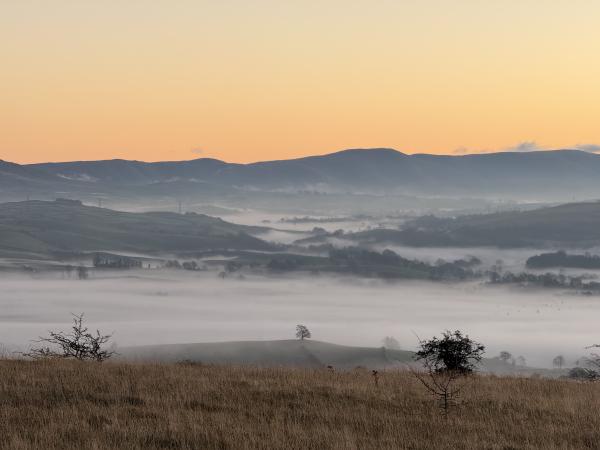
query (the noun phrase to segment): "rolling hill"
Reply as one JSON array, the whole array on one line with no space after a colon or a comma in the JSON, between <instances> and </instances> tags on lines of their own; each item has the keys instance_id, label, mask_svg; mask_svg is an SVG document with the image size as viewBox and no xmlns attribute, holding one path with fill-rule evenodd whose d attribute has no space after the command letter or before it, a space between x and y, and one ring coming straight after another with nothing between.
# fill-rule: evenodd
<instances>
[{"instance_id":1,"label":"rolling hill","mask_svg":"<svg viewBox=\"0 0 600 450\"><path fill-rule=\"evenodd\" d=\"M460 216L456 218L440 218L426 216L409 223L401 230L377 229L346 235L345 238L365 244L375 244L388 243L401 245L431 247L442 246L467 247L480 246L513 247L550 247L585 248L600 245L600 202L587 202L583 203L570 203L557 206L526 211L514 211L491 214Z\"/></svg>"},{"instance_id":2,"label":"rolling hill","mask_svg":"<svg viewBox=\"0 0 600 450\"><path fill-rule=\"evenodd\" d=\"M412 361L413 352L378 348L346 346L311 340L281 340L279 341L251 341L157 345L129 347L119 349L120 357L129 360L164 362L180 362L184 361L214 364L223 364L269 366L324 367L330 365L336 368L350 369L359 366L373 368L398 367Z\"/></svg>"},{"instance_id":3,"label":"rolling hill","mask_svg":"<svg viewBox=\"0 0 600 450\"><path fill-rule=\"evenodd\" d=\"M266 340L264 341L244 341L151 345L120 347L118 359L128 361L160 363L185 363L244 366L322 368L330 366L336 369L347 370L359 367L373 369L404 369L418 366L414 359L414 352L405 350L397 350L380 347L367 347L349 346L314 340ZM516 375L529 376L535 373L552 379L566 374L566 371L513 365L502 361L496 357L482 359L479 369L483 372L507 375Z\"/></svg>"},{"instance_id":4,"label":"rolling hill","mask_svg":"<svg viewBox=\"0 0 600 450\"><path fill-rule=\"evenodd\" d=\"M87 206L72 200L57 200L52 202L40 201L12 202L0 204L0 257L13 257L17 256L40 257L69 252L112 251L150 253L188 252L217 249L258 250L273 250L273 245L247 234L261 229L232 224L220 219L198 214L178 214L165 212L131 213Z\"/></svg>"}]
</instances>

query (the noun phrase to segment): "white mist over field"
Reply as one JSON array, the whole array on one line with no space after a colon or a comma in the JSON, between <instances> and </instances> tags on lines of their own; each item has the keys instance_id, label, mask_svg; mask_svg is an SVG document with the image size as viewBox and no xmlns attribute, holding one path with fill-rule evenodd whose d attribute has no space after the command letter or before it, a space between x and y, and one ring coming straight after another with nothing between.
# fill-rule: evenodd
<instances>
[{"instance_id":1,"label":"white mist over field","mask_svg":"<svg viewBox=\"0 0 600 450\"><path fill-rule=\"evenodd\" d=\"M342 344L379 347L385 335L394 335L405 349L414 350L418 337L428 338L446 329L461 329L487 346L487 357L496 356L501 349L525 357L529 365L548 367L556 354L565 354L570 365L577 357L589 353L584 347L599 341L598 322L600 303L597 298L563 294L560 290L525 290L490 287L479 283L448 284L421 282L386 282L346 277L278 278L249 277L245 279L218 279L215 272L193 273L158 270L96 275L88 280L50 278L40 279L4 274L0 275L0 343L22 347L49 329L68 329L71 313L85 312L90 327L113 333L119 346L170 343L286 339L293 338L295 325L302 322L311 329L314 339Z\"/></svg>"}]
</instances>

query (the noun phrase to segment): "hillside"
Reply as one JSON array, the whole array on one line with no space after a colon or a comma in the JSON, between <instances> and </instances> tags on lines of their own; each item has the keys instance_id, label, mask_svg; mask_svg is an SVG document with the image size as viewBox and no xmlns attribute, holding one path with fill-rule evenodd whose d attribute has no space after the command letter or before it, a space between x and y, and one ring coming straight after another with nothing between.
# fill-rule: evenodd
<instances>
[{"instance_id":1,"label":"hillside","mask_svg":"<svg viewBox=\"0 0 600 450\"><path fill-rule=\"evenodd\" d=\"M324 369L263 368L182 364L77 363L72 361L43 361L33 362L0 360L0 397L2 401L0 428L2 447L13 450L48 449L220 449L258 448L265 449L433 449L462 450L502 449L595 449L600 439L600 417L595 406L600 402L600 384L568 381L509 377L475 376L463 391L460 404L447 418L441 414L437 403L409 373L400 371L380 371L377 383L369 370L333 371Z\"/></svg>"},{"instance_id":2,"label":"hillside","mask_svg":"<svg viewBox=\"0 0 600 450\"><path fill-rule=\"evenodd\" d=\"M29 190L36 191L47 189L63 189L68 187L69 183L52 173L50 173L42 168L38 168L22 165L0 160L0 192L7 193L12 192L26 194Z\"/></svg>"},{"instance_id":3,"label":"hillside","mask_svg":"<svg viewBox=\"0 0 600 450\"><path fill-rule=\"evenodd\" d=\"M183 361L200 362L204 364L240 364L264 366L286 366L323 368L329 365L342 369L354 368L359 366L373 368L399 367L412 360L412 352L379 348L352 347L311 340L282 340L280 341L253 341L177 344L131 347L119 349L120 356L128 360L163 362L178 362Z\"/></svg>"},{"instance_id":4,"label":"hillside","mask_svg":"<svg viewBox=\"0 0 600 450\"><path fill-rule=\"evenodd\" d=\"M475 246L518 247L552 247L583 248L600 245L600 202L589 202L585 203L573 203L527 211L515 211L490 214L463 216L455 218L438 218L430 216L423 217L407 224L403 230L378 229L348 235L344 238L365 244L380 244L384 243L401 245L430 247L443 246L468 247Z\"/></svg>"},{"instance_id":5,"label":"hillside","mask_svg":"<svg viewBox=\"0 0 600 450\"><path fill-rule=\"evenodd\" d=\"M199 193L199 188L212 190L249 188L270 191L314 189L332 192L375 193L436 196L467 196L472 197L501 196L507 198L548 199L570 199L575 191L580 198L600 195L600 183L597 176L600 171L600 155L573 150L542 151L526 153L509 152L458 156L446 156L422 154L409 155L390 149L352 149L326 155L248 164L233 164L213 159L205 158L190 161L149 163L119 160L34 164L23 167L29 172L54 180L63 191L66 182L73 192L105 192L124 194L125 186L129 189L147 187L156 195L166 195L174 191ZM140 188L139 194L149 194Z\"/></svg>"},{"instance_id":6,"label":"hillside","mask_svg":"<svg viewBox=\"0 0 600 450\"><path fill-rule=\"evenodd\" d=\"M131 213L87 206L75 201L59 200L53 202L31 201L0 204L0 257L29 256L43 257L54 253L102 251L114 251L148 253L159 253L219 249L260 250L273 250L271 245L248 234L259 229L229 223L217 218L195 214L179 214L162 212L148 213Z\"/></svg>"}]
</instances>

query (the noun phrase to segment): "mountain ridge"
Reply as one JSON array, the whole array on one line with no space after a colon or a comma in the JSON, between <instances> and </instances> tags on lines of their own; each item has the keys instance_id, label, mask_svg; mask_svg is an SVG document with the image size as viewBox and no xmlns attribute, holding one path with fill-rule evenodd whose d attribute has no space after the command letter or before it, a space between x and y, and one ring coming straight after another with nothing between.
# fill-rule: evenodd
<instances>
[{"instance_id":1,"label":"mountain ridge","mask_svg":"<svg viewBox=\"0 0 600 450\"><path fill-rule=\"evenodd\" d=\"M27 164L0 163L0 192L21 192L28 189L64 190L76 193L101 189L125 195L135 189L151 186L153 195L173 195L173 189L192 194L209 186L219 189L253 191L310 191L342 193L396 194L420 196L459 196L509 198L560 198L565 201L573 191L587 198L600 197L600 155L572 149L529 152L504 152L462 155L407 154L388 148L350 149L327 154L284 160L265 161L245 164L231 163L212 158L201 158L184 161L145 162L120 159Z\"/></svg>"}]
</instances>

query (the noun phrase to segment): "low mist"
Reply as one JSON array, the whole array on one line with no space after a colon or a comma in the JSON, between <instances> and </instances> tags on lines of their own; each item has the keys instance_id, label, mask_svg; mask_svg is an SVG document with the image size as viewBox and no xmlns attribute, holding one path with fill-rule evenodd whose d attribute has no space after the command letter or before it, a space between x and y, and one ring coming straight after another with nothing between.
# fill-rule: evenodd
<instances>
[{"instance_id":1,"label":"low mist","mask_svg":"<svg viewBox=\"0 0 600 450\"><path fill-rule=\"evenodd\" d=\"M487 346L487 357L494 357L503 349L515 355L523 355L530 366L549 367L554 356L564 353L570 366L576 358L588 353L585 347L598 341L597 324L600 308L596 298L564 294L560 291L512 289L488 286L479 282L452 284L421 282L389 282L345 277L291 277L267 278L255 276L244 279L219 279L214 272L192 273L157 270L94 274L87 280L51 278L37 279L25 276L3 274L0 280L0 342L8 346L27 347L31 340L51 329L68 329L72 313L84 312L91 328L114 333L114 340L121 346L170 343L289 339L294 338L295 324L302 323L310 328L314 339L342 344L364 346L381 346L381 339L387 335L395 336L405 350L413 350L418 338L428 338L447 329L460 329Z\"/></svg>"}]
</instances>

